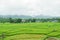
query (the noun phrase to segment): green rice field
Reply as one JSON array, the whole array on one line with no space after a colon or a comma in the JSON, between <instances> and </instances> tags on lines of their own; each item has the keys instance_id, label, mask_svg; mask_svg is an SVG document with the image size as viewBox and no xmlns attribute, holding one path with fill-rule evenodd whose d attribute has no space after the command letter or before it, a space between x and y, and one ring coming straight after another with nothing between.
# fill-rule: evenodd
<instances>
[{"instance_id":1,"label":"green rice field","mask_svg":"<svg viewBox=\"0 0 60 40\"><path fill-rule=\"evenodd\" d=\"M56 40L59 40L60 38L60 23L52 23L47 22L43 23L0 23L0 40L50 40L46 38L48 38L49 37L53 37L58 39ZM1 37L1 35L2 35L2 36Z\"/></svg>"}]
</instances>

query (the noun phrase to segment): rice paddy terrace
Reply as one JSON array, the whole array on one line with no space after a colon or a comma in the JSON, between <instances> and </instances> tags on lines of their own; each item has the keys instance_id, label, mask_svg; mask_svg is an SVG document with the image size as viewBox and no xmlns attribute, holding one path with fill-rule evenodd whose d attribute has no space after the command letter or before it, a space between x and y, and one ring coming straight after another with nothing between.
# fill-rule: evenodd
<instances>
[{"instance_id":1,"label":"rice paddy terrace","mask_svg":"<svg viewBox=\"0 0 60 40\"><path fill-rule=\"evenodd\" d=\"M0 24L0 39L3 40L60 40L60 23L3 23L5 24L1 23Z\"/></svg>"}]
</instances>

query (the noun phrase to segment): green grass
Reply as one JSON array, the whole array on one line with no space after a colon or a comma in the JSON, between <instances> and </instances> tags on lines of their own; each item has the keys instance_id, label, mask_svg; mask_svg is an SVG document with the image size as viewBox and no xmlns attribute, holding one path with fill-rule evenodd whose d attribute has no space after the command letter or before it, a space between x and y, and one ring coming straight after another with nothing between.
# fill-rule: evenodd
<instances>
[{"instance_id":1,"label":"green grass","mask_svg":"<svg viewBox=\"0 0 60 40\"><path fill-rule=\"evenodd\" d=\"M33 34L19 34L21 35L17 35L5 38L5 40L12 40L10 39L15 40L43 40L46 36L45 35Z\"/></svg>"},{"instance_id":2,"label":"green grass","mask_svg":"<svg viewBox=\"0 0 60 40\"><path fill-rule=\"evenodd\" d=\"M60 23L3 23L5 24L1 23L0 24L0 36L4 31L5 35L10 36L12 36L22 34L42 34L46 35L51 36L59 37L60 36ZM58 36L58 35L59 35L59 36Z\"/></svg>"}]
</instances>

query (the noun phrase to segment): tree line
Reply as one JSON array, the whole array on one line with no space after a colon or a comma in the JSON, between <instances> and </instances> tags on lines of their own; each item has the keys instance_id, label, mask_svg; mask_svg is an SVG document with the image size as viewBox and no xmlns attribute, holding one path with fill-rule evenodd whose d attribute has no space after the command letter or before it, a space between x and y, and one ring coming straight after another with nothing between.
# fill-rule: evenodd
<instances>
[{"instance_id":1,"label":"tree line","mask_svg":"<svg viewBox=\"0 0 60 40\"><path fill-rule=\"evenodd\" d=\"M0 18L0 23L7 23L5 22L14 23L24 23L35 22L60 22L60 18L39 18L41 19L37 18L33 18L27 19L15 18Z\"/></svg>"}]
</instances>

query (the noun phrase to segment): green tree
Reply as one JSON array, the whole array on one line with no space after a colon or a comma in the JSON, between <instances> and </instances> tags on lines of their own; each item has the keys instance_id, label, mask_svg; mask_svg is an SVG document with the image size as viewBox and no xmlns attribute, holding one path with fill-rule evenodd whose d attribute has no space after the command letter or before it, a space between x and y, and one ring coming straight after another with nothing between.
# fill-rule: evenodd
<instances>
[{"instance_id":1,"label":"green tree","mask_svg":"<svg viewBox=\"0 0 60 40\"><path fill-rule=\"evenodd\" d=\"M9 18L9 22L12 23L14 23L14 20L11 18Z\"/></svg>"},{"instance_id":2,"label":"green tree","mask_svg":"<svg viewBox=\"0 0 60 40\"><path fill-rule=\"evenodd\" d=\"M36 19L32 19L31 22L36 22Z\"/></svg>"},{"instance_id":3,"label":"green tree","mask_svg":"<svg viewBox=\"0 0 60 40\"><path fill-rule=\"evenodd\" d=\"M21 23L22 21L22 19L16 19L16 23Z\"/></svg>"}]
</instances>

